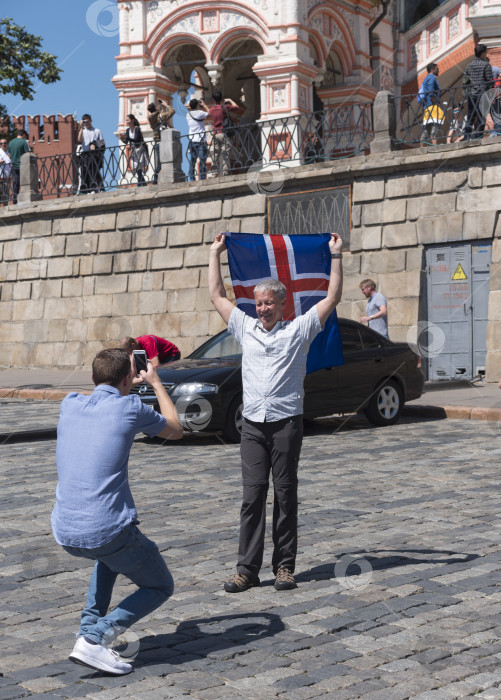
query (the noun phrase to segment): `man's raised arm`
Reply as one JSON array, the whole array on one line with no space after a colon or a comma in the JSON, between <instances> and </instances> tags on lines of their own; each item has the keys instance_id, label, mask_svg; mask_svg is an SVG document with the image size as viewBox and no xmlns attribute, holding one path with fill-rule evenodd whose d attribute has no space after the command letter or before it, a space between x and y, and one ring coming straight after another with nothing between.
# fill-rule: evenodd
<instances>
[{"instance_id":1,"label":"man's raised arm","mask_svg":"<svg viewBox=\"0 0 501 700\"><path fill-rule=\"evenodd\" d=\"M343 274L342 265L342 238L336 233L332 233L329 243L329 247L331 254L331 266L330 277L327 296L316 305L321 325L324 326L327 319L341 299L342 291Z\"/></svg>"},{"instance_id":2,"label":"man's raised arm","mask_svg":"<svg viewBox=\"0 0 501 700\"><path fill-rule=\"evenodd\" d=\"M226 250L225 235L221 233L216 236L215 240L210 249L208 283L210 295L215 308L226 323L228 323L231 314L234 308L234 304L227 299L225 290L221 274L220 261L220 256L223 251Z\"/></svg>"}]
</instances>

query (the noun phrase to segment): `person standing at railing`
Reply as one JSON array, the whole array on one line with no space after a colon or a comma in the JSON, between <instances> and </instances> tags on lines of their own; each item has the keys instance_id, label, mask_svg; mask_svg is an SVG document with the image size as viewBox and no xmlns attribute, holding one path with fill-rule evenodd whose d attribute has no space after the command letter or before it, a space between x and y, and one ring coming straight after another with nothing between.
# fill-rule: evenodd
<instances>
[{"instance_id":1,"label":"person standing at railing","mask_svg":"<svg viewBox=\"0 0 501 700\"><path fill-rule=\"evenodd\" d=\"M17 199L20 188L20 164L21 156L30 150L27 139L28 139L28 134L25 130L21 129L17 131L17 136L8 143L8 150L11 159L12 171L11 169L13 184L13 203L17 205Z\"/></svg>"},{"instance_id":2,"label":"person standing at railing","mask_svg":"<svg viewBox=\"0 0 501 700\"><path fill-rule=\"evenodd\" d=\"M152 184L157 184L158 179L158 175L161 169L160 150L161 131L169 127L168 121L174 116L175 110L169 105L158 99L159 111L154 103L148 104L148 113L147 117L150 126L153 131L154 146L153 149L155 161L154 173L152 180Z\"/></svg>"},{"instance_id":3,"label":"person standing at railing","mask_svg":"<svg viewBox=\"0 0 501 700\"><path fill-rule=\"evenodd\" d=\"M231 142L230 138L232 129L230 112L238 110L238 105L230 98L224 98L220 90L214 90L212 94L215 103L209 110L209 116L212 122L214 143L214 164L216 165L219 175L228 175L231 167L230 157L231 149Z\"/></svg>"},{"instance_id":4,"label":"person standing at railing","mask_svg":"<svg viewBox=\"0 0 501 700\"><path fill-rule=\"evenodd\" d=\"M6 138L1 138L0 141L0 204L7 205L10 198L10 181L12 168L12 164L10 156L8 152L8 142Z\"/></svg>"},{"instance_id":5,"label":"person standing at railing","mask_svg":"<svg viewBox=\"0 0 501 700\"><path fill-rule=\"evenodd\" d=\"M494 88L494 81L493 72L487 56L487 47L483 44L478 44L475 48L475 59L471 62L467 66L463 76L463 87L467 100L467 123L465 129L465 140L483 137L488 110L489 102L486 105L482 104L482 98L485 92Z\"/></svg>"},{"instance_id":6,"label":"person standing at railing","mask_svg":"<svg viewBox=\"0 0 501 700\"><path fill-rule=\"evenodd\" d=\"M440 106L440 86L438 81L439 67L436 63L430 63L427 67L427 75L422 84L418 94L418 102L423 108L423 128L421 138L421 146L423 147L428 144L437 144L440 136L440 127L444 121L444 113Z\"/></svg>"},{"instance_id":7,"label":"person standing at railing","mask_svg":"<svg viewBox=\"0 0 501 700\"><path fill-rule=\"evenodd\" d=\"M80 123L80 129L77 138L78 142L82 145L81 160L81 168L82 186L81 191L88 193L94 191L99 192L104 190L104 186L101 171L104 157L105 143L102 133L98 128L93 127L92 122L91 114L84 114Z\"/></svg>"},{"instance_id":8,"label":"person standing at railing","mask_svg":"<svg viewBox=\"0 0 501 700\"><path fill-rule=\"evenodd\" d=\"M125 132L120 134L120 138L126 145L130 147L130 161L137 177L138 186L142 186L146 185L143 173L148 167L148 153L142 132L137 119L132 113L127 116L127 128Z\"/></svg>"},{"instance_id":9,"label":"person standing at railing","mask_svg":"<svg viewBox=\"0 0 501 700\"><path fill-rule=\"evenodd\" d=\"M192 98L187 106L188 111L187 120L189 131L189 137L188 156L190 163L188 181L195 181L195 168L197 160L199 160L200 174L200 180L206 179L206 162L208 153L208 149L206 140L205 121L209 116L209 110L203 100Z\"/></svg>"}]
</instances>

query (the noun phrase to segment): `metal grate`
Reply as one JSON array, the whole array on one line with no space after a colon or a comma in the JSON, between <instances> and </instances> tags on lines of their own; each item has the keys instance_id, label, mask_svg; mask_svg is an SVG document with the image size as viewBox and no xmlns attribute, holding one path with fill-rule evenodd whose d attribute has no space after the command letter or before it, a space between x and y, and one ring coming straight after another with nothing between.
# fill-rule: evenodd
<instances>
[{"instance_id":1,"label":"metal grate","mask_svg":"<svg viewBox=\"0 0 501 700\"><path fill-rule=\"evenodd\" d=\"M350 186L298 192L276 195L268 198L268 230L269 234L294 235L308 233L324 233L334 231L340 233L347 250L349 246L350 230Z\"/></svg>"}]
</instances>

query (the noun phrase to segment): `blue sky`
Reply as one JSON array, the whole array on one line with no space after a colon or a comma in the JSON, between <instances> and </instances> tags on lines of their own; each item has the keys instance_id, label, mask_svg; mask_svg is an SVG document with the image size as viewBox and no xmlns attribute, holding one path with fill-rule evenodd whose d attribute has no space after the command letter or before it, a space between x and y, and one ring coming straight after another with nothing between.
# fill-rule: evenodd
<instances>
[{"instance_id":1,"label":"blue sky","mask_svg":"<svg viewBox=\"0 0 501 700\"><path fill-rule=\"evenodd\" d=\"M118 119L118 93L110 80L116 73L116 57L119 53L118 40L118 12L116 0L50 0L47 4L36 0L25 0L8 4L8 11L3 11L1 16L13 18L14 22L25 27L30 33L41 36L43 40L43 49L57 56L58 65L63 69L60 81L48 86L41 84L37 87L34 101L24 101L16 96L0 95L0 103L4 104L10 114L76 114L78 120L85 111L92 115L94 125L100 128L108 145L116 145L115 135ZM176 125L184 134L186 121L176 115ZM174 107L180 112L177 99Z\"/></svg>"}]
</instances>

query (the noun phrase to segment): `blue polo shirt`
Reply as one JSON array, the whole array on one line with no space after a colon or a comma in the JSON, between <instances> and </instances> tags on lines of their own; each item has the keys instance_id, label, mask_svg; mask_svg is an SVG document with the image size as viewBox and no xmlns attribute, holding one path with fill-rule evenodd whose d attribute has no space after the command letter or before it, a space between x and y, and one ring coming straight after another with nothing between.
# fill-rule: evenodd
<instances>
[{"instance_id":1,"label":"blue polo shirt","mask_svg":"<svg viewBox=\"0 0 501 700\"><path fill-rule=\"evenodd\" d=\"M129 524L137 521L137 515L128 480L128 460L131 447L136 433L144 432L151 436L158 435L166 425L166 419L141 401L137 395L122 396L119 390L109 385L101 384L96 387L91 396L71 393L62 401L58 426L56 455L58 475L55 506L52 513L51 520L54 537L60 545L91 549L105 545L113 539Z\"/></svg>"}]
</instances>

